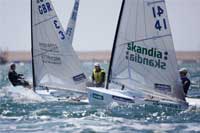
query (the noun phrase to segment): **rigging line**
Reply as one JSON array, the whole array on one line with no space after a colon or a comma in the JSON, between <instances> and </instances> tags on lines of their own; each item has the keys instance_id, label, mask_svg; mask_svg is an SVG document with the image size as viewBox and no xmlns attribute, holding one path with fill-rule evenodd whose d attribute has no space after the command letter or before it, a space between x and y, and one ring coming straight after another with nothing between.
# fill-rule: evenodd
<instances>
[{"instance_id":1,"label":"rigging line","mask_svg":"<svg viewBox=\"0 0 200 133\"><path fill-rule=\"evenodd\" d=\"M53 16L50 18L44 20L33 25L34 26L32 27L37 26L52 19L58 17L56 16L57 15Z\"/></svg>"}]
</instances>

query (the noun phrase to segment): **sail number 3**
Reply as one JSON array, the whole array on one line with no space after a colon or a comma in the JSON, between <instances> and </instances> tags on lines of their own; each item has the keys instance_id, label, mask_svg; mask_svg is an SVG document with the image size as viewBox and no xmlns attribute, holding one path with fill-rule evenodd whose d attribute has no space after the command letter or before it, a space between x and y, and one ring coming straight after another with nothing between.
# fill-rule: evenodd
<instances>
[{"instance_id":1,"label":"sail number 3","mask_svg":"<svg viewBox=\"0 0 200 133\"><path fill-rule=\"evenodd\" d=\"M166 31L167 27L166 20L164 17L163 19L159 20L161 19L157 19L154 26L156 27L154 28L160 31L164 28ZM161 18L164 13L164 10L159 6L155 7L152 7L153 14L154 18Z\"/></svg>"},{"instance_id":2,"label":"sail number 3","mask_svg":"<svg viewBox=\"0 0 200 133\"><path fill-rule=\"evenodd\" d=\"M55 28L59 30L58 33L60 37L61 40L64 40L65 39L65 35L63 31L58 29L60 29L60 27L57 20L55 20L53 21Z\"/></svg>"}]
</instances>

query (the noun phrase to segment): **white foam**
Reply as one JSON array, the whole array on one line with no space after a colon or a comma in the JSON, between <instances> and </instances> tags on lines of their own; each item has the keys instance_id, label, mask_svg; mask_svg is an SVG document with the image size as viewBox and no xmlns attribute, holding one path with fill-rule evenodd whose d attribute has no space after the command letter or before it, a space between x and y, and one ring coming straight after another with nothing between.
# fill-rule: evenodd
<instances>
[{"instance_id":1,"label":"white foam","mask_svg":"<svg viewBox=\"0 0 200 133\"><path fill-rule=\"evenodd\" d=\"M25 88L21 86L14 87L12 86L6 86L8 87L3 87L2 91L1 89L0 92L1 96L7 96L11 98L16 102L25 103L30 103L41 102L45 102L45 101L40 95L36 94L33 90L26 88Z\"/></svg>"}]
</instances>

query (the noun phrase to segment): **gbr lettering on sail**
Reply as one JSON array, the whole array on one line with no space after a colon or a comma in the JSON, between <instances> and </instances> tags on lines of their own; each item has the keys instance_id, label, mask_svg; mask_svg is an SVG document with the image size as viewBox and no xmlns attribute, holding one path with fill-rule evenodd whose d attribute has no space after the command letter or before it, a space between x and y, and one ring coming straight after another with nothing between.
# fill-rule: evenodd
<instances>
[{"instance_id":1,"label":"gbr lettering on sail","mask_svg":"<svg viewBox=\"0 0 200 133\"><path fill-rule=\"evenodd\" d=\"M48 14L48 13L53 11L53 9L51 5L51 3L46 0L37 0L39 14L42 15ZM57 19L55 18L53 21L53 23L59 35L61 40L64 40L65 38L65 33L59 28L61 28Z\"/></svg>"}]
</instances>

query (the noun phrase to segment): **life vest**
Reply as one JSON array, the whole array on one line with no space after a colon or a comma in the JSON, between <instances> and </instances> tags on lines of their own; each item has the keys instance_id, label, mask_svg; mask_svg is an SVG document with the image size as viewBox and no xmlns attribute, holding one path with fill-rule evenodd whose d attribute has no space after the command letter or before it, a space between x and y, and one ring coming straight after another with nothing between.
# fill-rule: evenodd
<instances>
[{"instance_id":1,"label":"life vest","mask_svg":"<svg viewBox=\"0 0 200 133\"><path fill-rule=\"evenodd\" d=\"M100 83L103 75L102 73L106 73L105 72L102 68L101 71L97 72L95 71L97 70L93 69L94 79L96 82L96 83Z\"/></svg>"}]
</instances>

